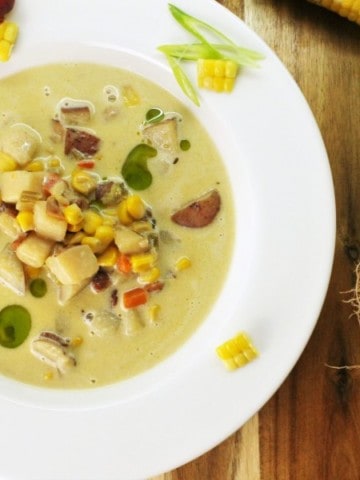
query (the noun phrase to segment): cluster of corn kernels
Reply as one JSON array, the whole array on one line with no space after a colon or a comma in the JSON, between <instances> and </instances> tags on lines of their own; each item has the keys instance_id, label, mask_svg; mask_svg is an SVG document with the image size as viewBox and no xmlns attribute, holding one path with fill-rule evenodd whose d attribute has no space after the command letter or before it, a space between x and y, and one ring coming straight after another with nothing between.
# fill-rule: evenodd
<instances>
[{"instance_id":1,"label":"cluster of corn kernels","mask_svg":"<svg viewBox=\"0 0 360 480\"><path fill-rule=\"evenodd\" d=\"M333 11L346 18L359 24L360 25L360 0L308 0L311 2L326 8Z\"/></svg>"},{"instance_id":2,"label":"cluster of corn kernels","mask_svg":"<svg viewBox=\"0 0 360 480\"><path fill-rule=\"evenodd\" d=\"M241 332L234 337L228 340L218 347L217 346L216 352L219 357L223 362L228 370L232 370L236 369L245 365L256 358L258 356L258 352L252 343L248 335L243 332Z\"/></svg>"},{"instance_id":3,"label":"cluster of corn kernels","mask_svg":"<svg viewBox=\"0 0 360 480\"><path fill-rule=\"evenodd\" d=\"M209 89L218 92L231 92L234 86L236 77L238 72L238 67L236 63L230 60L216 59L218 60L210 59L199 59L197 63L198 73L198 83L199 87Z\"/></svg>"},{"instance_id":4,"label":"cluster of corn kernels","mask_svg":"<svg viewBox=\"0 0 360 480\"><path fill-rule=\"evenodd\" d=\"M0 24L0 61L5 62L9 60L11 53L13 47L17 39L18 35L18 25L13 22L5 21Z\"/></svg>"}]
</instances>

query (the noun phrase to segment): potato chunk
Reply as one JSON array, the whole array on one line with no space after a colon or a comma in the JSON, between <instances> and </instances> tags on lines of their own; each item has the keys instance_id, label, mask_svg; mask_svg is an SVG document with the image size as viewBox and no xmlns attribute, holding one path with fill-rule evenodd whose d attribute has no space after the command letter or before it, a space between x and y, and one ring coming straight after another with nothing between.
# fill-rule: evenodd
<instances>
[{"instance_id":1,"label":"potato chunk","mask_svg":"<svg viewBox=\"0 0 360 480\"><path fill-rule=\"evenodd\" d=\"M25 276L23 266L21 262L17 257L14 251L11 249L8 243L0 253L0 282L12 290L19 295L25 295Z\"/></svg>"},{"instance_id":2,"label":"potato chunk","mask_svg":"<svg viewBox=\"0 0 360 480\"><path fill-rule=\"evenodd\" d=\"M37 236L33 231L26 239L22 241L16 250L16 257L24 263L30 266L35 268L39 268L43 266L48 256L50 255L54 242L44 238Z\"/></svg>"},{"instance_id":3,"label":"potato chunk","mask_svg":"<svg viewBox=\"0 0 360 480\"><path fill-rule=\"evenodd\" d=\"M149 243L148 239L133 231L126 228L118 228L115 232L115 243L121 252L125 254L134 254L144 252L149 249Z\"/></svg>"},{"instance_id":4,"label":"potato chunk","mask_svg":"<svg viewBox=\"0 0 360 480\"><path fill-rule=\"evenodd\" d=\"M46 264L53 276L63 285L76 285L81 284L84 280L89 279L95 274L98 269L98 265L96 257L88 245L76 245L76 246L69 248L57 255L52 255L47 259Z\"/></svg>"},{"instance_id":5,"label":"potato chunk","mask_svg":"<svg viewBox=\"0 0 360 480\"><path fill-rule=\"evenodd\" d=\"M34 226L37 233L45 238L57 241L63 241L65 237L67 228L67 222L63 219L52 216L47 213L46 201L37 201L34 205Z\"/></svg>"},{"instance_id":6,"label":"potato chunk","mask_svg":"<svg viewBox=\"0 0 360 480\"><path fill-rule=\"evenodd\" d=\"M12 240L14 240L19 237L19 236L22 232L21 228L19 224L14 216L6 212L0 212L0 231L6 235Z\"/></svg>"},{"instance_id":7,"label":"potato chunk","mask_svg":"<svg viewBox=\"0 0 360 480\"><path fill-rule=\"evenodd\" d=\"M0 177L0 189L2 200L7 203L17 203L19 200L23 191L28 191L41 194L42 192L42 184L44 176L44 172L30 172L23 170L16 170L14 171L3 172Z\"/></svg>"},{"instance_id":8,"label":"potato chunk","mask_svg":"<svg viewBox=\"0 0 360 480\"><path fill-rule=\"evenodd\" d=\"M34 157L41 142L41 137L36 131L26 124L17 124L4 131L0 138L0 149L13 157L21 167L30 162Z\"/></svg>"},{"instance_id":9,"label":"potato chunk","mask_svg":"<svg viewBox=\"0 0 360 480\"><path fill-rule=\"evenodd\" d=\"M144 139L149 141L153 147L158 148L162 150L174 153L178 151L178 147L177 120L174 118L168 119L158 123L156 123L145 128L142 133Z\"/></svg>"}]
</instances>

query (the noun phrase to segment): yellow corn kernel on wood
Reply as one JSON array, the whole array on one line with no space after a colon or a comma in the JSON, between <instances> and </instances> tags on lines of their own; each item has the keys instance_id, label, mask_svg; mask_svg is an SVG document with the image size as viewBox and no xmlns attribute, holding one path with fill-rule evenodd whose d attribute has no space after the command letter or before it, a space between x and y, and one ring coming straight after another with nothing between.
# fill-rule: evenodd
<instances>
[{"instance_id":1,"label":"yellow corn kernel on wood","mask_svg":"<svg viewBox=\"0 0 360 480\"><path fill-rule=\"evenodd\" d=\"M310 2L315 4L326 8L344 17L359 24L360 26L360 0L309 0Z\"/></svg>"},{"instance_id":2,"label":"yellow corn kernel on wood","mask_svg":"<svg viewBox=\"0 0 360 480\"><path fill-rule=\"evenodd\" d=\"M223 362L228 370L232 370L236 369L245 365L256 358L259 354L257 350L252 343L249 336L245 332L241 332L232 338L226 341L215 349L218 356Z\"/></svg>"}]
</instances>

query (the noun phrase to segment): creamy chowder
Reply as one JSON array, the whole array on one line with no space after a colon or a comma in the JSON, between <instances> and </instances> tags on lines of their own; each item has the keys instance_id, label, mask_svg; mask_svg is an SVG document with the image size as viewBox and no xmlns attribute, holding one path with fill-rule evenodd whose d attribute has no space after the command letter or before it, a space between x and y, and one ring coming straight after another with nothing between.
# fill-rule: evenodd
<instances>
[{"instance_id":1,"label":"creamy chowder","mask_svg":"<svg viewBox=\"0 0 360 480\"><path fill-rule=\"evenodd\" d=\"M53 388L90 388L116 382L135 375L151 367L171 354L190 336L204 319L220 292L230 261L233 243L234 223L230 185L225 168L213 142L199 122L183 104L157 85L131 72L111 67L81 63L40 66L0 80L0 244L0 373L23 382ZM29 328L21 326L24 311L30 316ZM126 297L126 291L138 294Z\"/></svg>"}]
</instances>

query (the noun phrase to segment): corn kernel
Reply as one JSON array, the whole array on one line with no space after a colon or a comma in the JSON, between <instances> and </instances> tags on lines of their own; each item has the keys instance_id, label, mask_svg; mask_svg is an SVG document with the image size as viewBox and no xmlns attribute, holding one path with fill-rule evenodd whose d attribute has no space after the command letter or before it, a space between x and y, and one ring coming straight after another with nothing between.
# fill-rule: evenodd
<instances>
[{"instance_id":1,"label":"corn kernel","mask_svg":"<svg viewBox=\"0 0 360 480\"><path fill-rule=\"evenodd\" d=\"M34 229L34 217L33 212L24 210L20 211L16 217L17 221L19 224L23 232L26 232Z\"/></svg>"},{"instance_id":2,"label":"corn kernel","mask_svg":"<svg viewBox=\"0 0 360 480\"><path fill-rule=\"evenodd\" d=\"M72 233L76 233L81 231L83 227L83 221L75 225L68 224L67 229L68 232Z\"/></svg>"},{"instance_id":3,"label":"corn kernel","mask_svg":"<svg viewBox=\"0 0 360 480\"><path fill-rule=\"evenodd\" d=\"M73 338L70 343L71 343L71 346L76 347L80 346L83 342L83 337L79 336L77 336Z\"/></svg>"},{"instance_id":4,"label":"corn kernel","mask_svg":"<svg viewBox=\"0 0 360 480\"><path fill-rule=\"evenodd\" d=\"M219 357L224 363L229 370L233 370L242 366L243 366L254 359L258 356L258 352L256 348L255 348L247 334L241 331L239 334L223 343L223 344L216 348L216 352Z\"/></svg>"},{"instance_id":5,"label":"corn kernel","mask_svg":"<svg viewBox=\"0 0 360 480\"><path fill-rule=\"evenodd\" d=\"M52 380L54 375L52 371L48 371L44 373L43 378L46 381Z\"/></svg>"},{"instance_id":6,"label":"corn kernel","mask_svg":"<svg viewBox=\"0 0 360 480\"><path fill-rule=\"evenodd\" d=\"M121 224L126 226L130 225L133 221L133 219L129 213L127 207L127 202L128 201L125 200L121 201L117 208L117 215L119 220Z\"/></svg>"},{"instance_id":7,"label":"corn kernel","mask_svg":"<svg viewBox=\"0 0 360 480\"><path fill-rule=\"evenodd\" d=\"M160 277L160 271L158 267L153 267L149 270L144 272L140 272L139 279L140 283L152 283L157 281Z\"/></svg>"},{"instance_id":8,"label":"corn kernel","mask_svg":"<svg viewBox=\"0 0 360 480\"><path fill-rule=\"evenodd\" d=\"M38 160L33 160L26 166L26 170L32 172L43 171L44 169L44 165L42 161Z\"/></svg>"},{"instance_id":9,"label":"corn kernel","mask_svg":"<svg viewBox=\"0 0 360 480\"><path fill-rule=\"evenodd\" d=\"M78 225L84 218L83 212L82 211L79 206L75 203L74 203L65 207L63 210L64 217L68 224L73 225Z\"/></svg>"},{"instance_id":10,"label":"corn kernel","mask_svg":"<svg viewBox=\"0 0 360 480\"><path fill-rule=\"evenodd\" d=\"M84 212L84 217L83 230L89 235L94 235L96 231L99 226L103 224L103 218L98 213L93 210L89 209Z\"/></svg>"},{"instance_id":11,"label":"corn kernel","mask_svg":"<svg viewBox=\"0 0 360 480\"><path fill-rule=\"evenodd\" d=\"M18 165L17 164L16 160L10 155L2 151L0 151L0 172L3 172L12 171L16 170Z\"/></svg>"},{"instance_id":12,"label":"corn kernel","mask_svg":"<svg viewBox=\"0 0 360 480\"><path fill-rule=\"evenodd\" d=\"M116 263L119 253L118 249L114 245L110 245L101 255L99 255L97 259L98 261L98 265L102 267L113 267Z\"/></svg>"},{"instance_id":13,"label":"corn kernel","mask_svg":"<svg viewBox=\"0 0 360 480\"><path fill-rule=\"evenodd\" d=\"M220 59L216 60L208 59L198 59L198 83L199 87L209 89L218 92L231 92L234 86L236 77L238 72L238 65L233 61Z\"/></svg>"},{"instance_id":14,"label":"corn kernel","mask_svg":"<svg viewBox=\"0 0 360 480\"><path fill-rule=\"evenodd\" d=\"M71 184L74 189L80 193L87 195L94 191L97 185L97 182L95 177L86 171L82 169L78 169L73 172L71 178Z\"/></svg>"},{"instance_id":15,"label":"corn kernel","mask_svg":"<svg viewBox=\"0 0 360 480\"><path fill-rule=\"evenodd\" d=\"M154 322L158 317L160 310L160 305L156 304L149 306L149 315L150 321Z\"/></svg>"},{"instance_id":16,"label":"corn kernel","mask_svg":"<svg viewBox=\"0 0 360 480\"><path fill-rule=\"evenodd\" d=\"M175 266L176 270L179 271L185 270L191 266L191 260L187 257L183 256L185 257L181 257L176 261Z\"/></svg>"},{"instance_id":17,"label":"corn kernel","mask_svg":"<svg viewBox=\"0 0 360 480\"><path fill-rule=\"evenodd\" d=\"M155 255L151 253L140 253L142 254L137 254L131 255L130 259L132 267L132 270L136 273L138 273L143 272L152 268L153 267L156 260Z\"/></svg>"},{"instance_id":18,"label":"corn kernel","mask_svg":"<svg viewBox=\"0 0 360 480\"><path fill-rule=\"evenodd\" d=\"M17 24L13 22L4 22L5 24L5 29L3 35L3 39L7 41L11 44L15 43L17 39L19 29Z\"/></svg>"},{"instance_id":19,"label":"corn kernel","mask_svg":"<svg viewBox=\"0 0 360 480\"><path fill-rule=\"evenodd\" d=\"M79 232L75 232L71 237L67 244L68 245L80 245L83 239L86 235L83 231L77 231Z\"/></svg>"},{"instance_id":20,"label":"corn kernel","mask_svg":"<svg viewBox=\"0 0 360 480\"><path fill-rule=\"evenodd\" d=\"M146 208L140 196L138 195L130 195L126 200L126 204L127 210L130 215L133 219L138 220L142 219L145 215L146 211Z\"/></svg>"},{"instance_id":21,"label":"corn kernel","mask_svg":"<svg viewBox=\"0 0 360 480\"><path fill-rule=\"evenodd\" d=\"M125 104L128 107L134 106L139 104L140 100L138 95L131 85L126 85L122 87L122 97Z\"/></svg>"},{"instance_id":22,"label":"corn kernel","mask_svg":"<svg viewBox=\"0 0 360 480\"><path fill-rule=\"evenodd\" d=\"M102 253L106 247L98 238L91 236L85 236L81 241L82 246L83 245L88 245L94 254L95 253Z\"/></svg>"},{"instance_id":23,"label":"corn kernel","mask_svg":"<svg viewBox=\"0 0 360 480\"><path fill-rule=\"evenodd\" d=\"M95 237L102 241L104 243L110 243L114 238L114 230L112 226L103 224L98 227L97 228L95 232Z\"/></svg>"}]
</instances>

